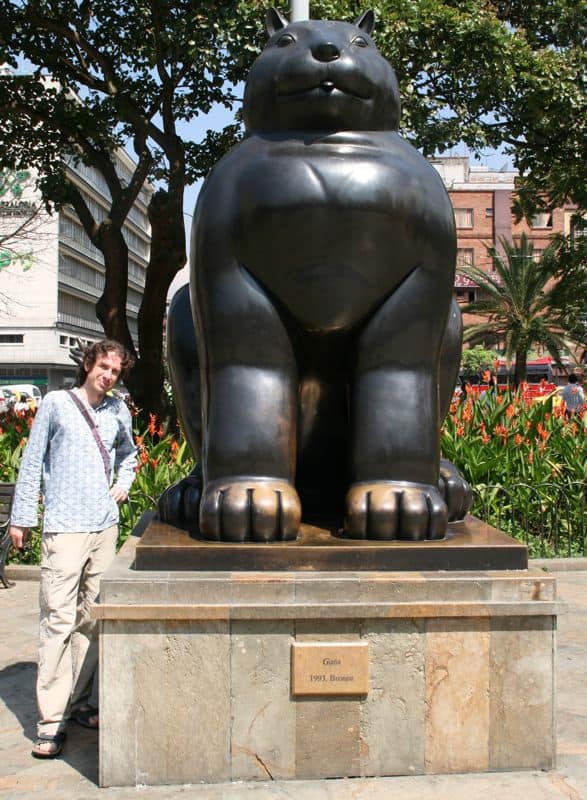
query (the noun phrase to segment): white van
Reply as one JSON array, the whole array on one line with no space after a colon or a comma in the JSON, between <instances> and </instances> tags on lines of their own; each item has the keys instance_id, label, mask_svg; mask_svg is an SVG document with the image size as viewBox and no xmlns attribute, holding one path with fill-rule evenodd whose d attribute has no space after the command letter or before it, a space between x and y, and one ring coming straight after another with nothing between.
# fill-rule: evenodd
<instances>
[{"instance_id":1,"label":"white van","mask_svg":"<svg viewBox=\"0 0 587 800\"><path fill-rule=\"evenodd\" d=\"M18 385L1 385L0 389L10 392L16 399L14 406L15 410L26 410L29 405L29 397L34 404L35 408L38 408L42 400L42 395L38 386L31 384L20 384Z\"/></svg>"}]
</instances>

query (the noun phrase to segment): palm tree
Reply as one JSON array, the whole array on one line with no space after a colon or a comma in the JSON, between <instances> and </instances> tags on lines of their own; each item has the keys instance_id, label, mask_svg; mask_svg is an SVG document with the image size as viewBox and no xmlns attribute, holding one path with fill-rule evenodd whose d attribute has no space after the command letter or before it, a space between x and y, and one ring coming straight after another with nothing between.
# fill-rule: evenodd
<instances>
[{"instance_id":1,"label":"palm tree","mask_svg":"<svg viewBox=\"0 0 587 800\"><path fill-rule=\"evenodd\" d=\"M572 337L572 329L567 310L559 301L573 288L560 285L566 280L564 275L558 279L558 283L553 280L557 272L557 247L554 243L544 251L539 259L535 258L532 244L524 233L517 244L501 239L501 253L495 246L487 248L493 263L493 273L487 273L477 267L459 268L460 272L478 285L482 294L481 298L466 305L462 311L485 319L465 325L464 341L481 341L488 335L497 336L505 341L505 355L508 362L515 358L514 382L517 387L526 377L526 366L528 352L534 344L542 345L560 365L561 351Z\"/></svg>"}]
</instances>

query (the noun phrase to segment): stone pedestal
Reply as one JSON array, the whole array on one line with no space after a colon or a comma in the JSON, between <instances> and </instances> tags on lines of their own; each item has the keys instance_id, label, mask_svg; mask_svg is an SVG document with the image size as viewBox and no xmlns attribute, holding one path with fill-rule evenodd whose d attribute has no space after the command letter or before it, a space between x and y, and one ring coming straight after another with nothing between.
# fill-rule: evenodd
<instances>
[{"instance_id":1,"label":"stone pedestal","mask_svg":"<svg viewBox=\"0 0 587 800\"><path fill-rule=\"evenodd\" d=\"M94 611L101 622L100 667L100 786L157 785L238 780L390 775L553 768L555 752L554 701L554 664L557 605L555 579L543 573L525 570L448 572L269 571L225 572L139 571L134 569L136 538L130 538L102 582L101 603ZM359 643L368 647L367 693L293 695L292 646L313 642L323 644Z\"/></svg>"}]
</instances>

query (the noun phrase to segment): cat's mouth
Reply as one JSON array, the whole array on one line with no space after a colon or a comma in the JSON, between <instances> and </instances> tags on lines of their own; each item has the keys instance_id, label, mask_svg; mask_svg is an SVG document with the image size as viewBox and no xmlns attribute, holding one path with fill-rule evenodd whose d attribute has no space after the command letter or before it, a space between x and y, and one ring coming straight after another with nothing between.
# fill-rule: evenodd
<instances>
[{"instance_id":1,"label":"cat's mouth","mask_svg":"<svg viewBox=\"0 0 587 800\"><path fill-rule=\"evenodd\" d=\"M290 98L298 96L313 96L346 95L362 101L370 99L370 95L360 92L355 88L351 89L337 84L331 80L322 80L320 83L293 90L279 92L279 96L285 98Z\"/></svg>"}]
</instances>

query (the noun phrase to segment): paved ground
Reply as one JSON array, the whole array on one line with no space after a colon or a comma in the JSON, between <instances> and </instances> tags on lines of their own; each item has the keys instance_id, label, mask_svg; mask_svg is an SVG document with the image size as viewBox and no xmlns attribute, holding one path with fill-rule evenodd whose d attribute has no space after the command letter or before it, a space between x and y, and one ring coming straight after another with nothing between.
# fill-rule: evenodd
<instances>
[{"instance_id":1,"label":"paved ground","mask_svg":"<svg viewBox=\"0 0 587 800\"><path fill-rule=\"evenodd\" d=\"M22 581L9 590L0 589L0 797L6 800L34 797L38 800L101 798L170 798L178 794L199 800L278 800L289 798L300 800L433 800L528 800L587 800L587 594L587 570L567 571L566 566L549 563L549 571L557 574L560 597L569 603L569 613L559 619L558 678L558 769L553 772L514 772L474 775L422 776L392 778L205 785L151 789L98 789L97 784L97 735L73 724L62 757L54 761L40 761L30 757L31 739L34 735L36 714L34 696L38 607L36 582Z\"/></svg>"}]
</instances>

